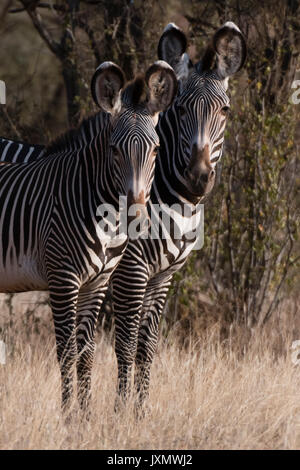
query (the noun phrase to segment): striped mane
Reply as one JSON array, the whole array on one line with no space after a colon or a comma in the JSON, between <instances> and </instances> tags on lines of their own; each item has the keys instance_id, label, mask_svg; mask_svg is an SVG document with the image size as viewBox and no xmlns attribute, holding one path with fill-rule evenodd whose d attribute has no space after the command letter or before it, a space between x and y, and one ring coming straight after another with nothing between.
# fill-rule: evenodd
<instances>
[{"instance_id":1,"label":"striped mane","mask_svg":"<svg viewBox=\"0 0 300 470\"><path fill-rule=\"evenodd\" d=\"M135 79L128 83L122 93L122 101L124 105L130 106L137 107L141 105L146 102L147 98L147 86L143 75L138 75Z\"/></svg>"},{"instance_id":2,"label":"striped mane","mask_svg":"<svg viewBox=\"0 0 300 470\"><path fill-rule=\"evenodd\" d=\"M62 152L70 148L76 147L76 144L81 142L83 130L88 133L90 122L92 120L95 118L96 114L94 114L82 120L78 127L71 128L51 141L46 147L45 157L58 152Z\"/></svg>"}]
</instances>

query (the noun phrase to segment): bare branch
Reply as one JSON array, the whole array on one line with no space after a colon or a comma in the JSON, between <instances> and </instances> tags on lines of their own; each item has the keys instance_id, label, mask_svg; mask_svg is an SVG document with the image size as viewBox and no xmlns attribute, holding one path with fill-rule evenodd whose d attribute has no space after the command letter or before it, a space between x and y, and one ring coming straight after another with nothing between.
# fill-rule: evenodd
<instances>
[{"instance_id":1,"label":"bare branch","mask_svg":"<svg viewBox=\"0 0 300 470\"><path fill-rule=\"evenodd\" d=\"M0 105L0 113L2 113L6 121L9 125L16 138L19 140L22 140L22 137L20 133L16 127L8 113L6 105L2 105L1 107Z\"/></svg>"},{"instance_id":2,"label":"bare branch","mask_svg":"<svg viewBox=\"0 0 300 470\"><path fill-rule=\"evenodd\" d=\"M46 43L51 51L58 57L60 58L62 55L62 51L59 43L53 39L47 28L43 22L41 17L37 11L33 9L28 8L24 8L28 11L27 12L31 19L34 26Z\"/></svg>"},{"instance_id":3,"label":"bare branch","mask_svg":"<svg viewBox=\"0 0 300 470\"><path fill-rule=\"evenodd\" d=\"M44 8L48 9L53 10L64 12L68 11L69 10L62 5L50 4L42 2L37 5L37 8Z\"/></svg>"},{"instance_id":4,"label":"bare branch","mask_svg":"<svg viewBox=\"0 0 300 470\"><path fill-rule=\"evenodd\" d=\"M0 24L2 24L4 19L6 15L9 10L9 8L12 2L12 0L6 0L2 9L0 12Z\"/></svg>"},{"instance_id":5,"label":"bare branch","mask_svg":"<svg viewBox=\"0 0 300 470\"><path fill-rule=\"evenodd\" d=\"M78 27L85 31L90 40L90 44L94 54L97 64L101 63L101 59L98 47L95 38L94 32L93 30L87 23L80 19L76 19L76 23Z\"/></svg>"},{"instance_id":6,"label":"bare branch","mask_svg":"<svg viewBox=\"0 0 300 470\"><path fill-rule=\"evenodd\" d=\"M26 11L26 8L24 7L18 7L20 8L16 8L9 10L9 13L17 13L21 12Z\"/></svg>"},{"instance_id":7,"label":"bare branch","mask_svg":"<svg viewBox=\"0 0 300 470\"><path fill-rule=\"evenodd\" d=\"M290 222L290 210L288 206L287 208L287 225L286 223L288 237L287 244L289 243L289 246L284 267L281 278L280 282L278 284L274 294L273 299L264 318L262 322L263 326L267 322L270 317L275 306L276 306L278 297L284 282L287 276L290 264L289 260L293 250L294 243L294 239L291 231Z\"/></svg>"},{"instance_id":8,"label":"bare branch","mask_svg":"<svg viewBox=\"0 0 300 470\"><path fill-rule=\"evenodd\" d=\"M59 11L63 12L67 12L68 11L64 6L60 5L45 3L43 2L36 5L35 8L42 8ZM29 8L25 6L23 7L16 8L9 10L9 13L17 13L25 11ZM10 1L12 0L8 0Z\"/></svg>"}]
</instances>

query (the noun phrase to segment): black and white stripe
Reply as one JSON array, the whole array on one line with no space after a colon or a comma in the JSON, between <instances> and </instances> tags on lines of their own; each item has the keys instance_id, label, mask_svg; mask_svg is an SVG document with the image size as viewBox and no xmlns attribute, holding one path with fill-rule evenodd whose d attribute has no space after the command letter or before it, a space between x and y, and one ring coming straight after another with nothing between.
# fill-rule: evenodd
<instances>
[{"instance_id":1,"label":"black and white stripe","mask_svg":"<svg viewBox=\"0 0 300 470\"><path fill-rule=\"evenodd\" d=\"M155 130L158 113L170 105L177 90L177 78L169 65L159 61L148 69L145 78L139 77L124 88L123 72L113 63L104 63L98 68L92 81L92 91L96 101L107 112L101 112L83 122L78 130L71 130L44 150L37 147L32 149L25 144L16 156L8 155L8 151L14 143L6 143L2 155L13 163L0 166L0 292L16 292L34 290L49 290L55 328L58 360L60 365L62 382L62 400L64 407L68 406L72 394L73 366L76 362L78 381L78 396L81 407L86 410L90 399L90 380L95 345L94 336L97 317L111 274L117 265L127 244L127 239L103 239L99 229L100 216L98 210L100 204L109 204L119 211L119 195L127 196L133 204L143 191L143 205L149 200L155 165L155 152L160 140ZM15 163L23 149L24 160L37 159L28 163ZM153 100L153 86L157 87L157 81L164 84ZM160 104L156 101L159 94Z\"/></svg>"},{"instance_id":2,"label":"black and white stripe","mask_svg":"<svg viewBox=\"0 0 300 470\"><path fill-rule=\"evenodd\" d=\"M243 65L246 55L246 44L240 31L234 23L228 22L217 31L200 62L193 66L186 52L187 40L183 32L174 24L168 25L160 40L158 50L159 58L165 60L175 69L180 85L180 91L172 107L161 115L157 129L160 142L148 211L150 218L157 218L161 233L169 233L169 228L163 226L161 214L156 214L156 204L179 205L190 204L192 215L196 210L198 205L213 187L215 175L214 168L221 156L229 101L226 91L228 86L228 77L238 71ZM135 362L135 388L138 393L137 405L142 405L148 393L150 376L150 369L157 342L159 322L172 276L184 263L198 240L175 239L161 236L154 239L142 239L130 241L120 262L112 277L116 332L116 353L118 361L118 396L126 399L129 388L131 368ZM176 219L171 218L171 225L183 226L186 221L177 214Z\"/></svg>"},{"instance_id":3,"label":"black and white stripe","mask_svg":"<svg viewBox=\"0 0 300 470\"><path fill-rule=\"evenodd\" d=\"M45 151L45 146L39 145L32 145L7 139L0 137L0 162L18 162L22 163L27 162L34 161L38 159L44 155Z\"/></svg>"},{"instance_id":4,"label":"black and white stripe","mask_svg":"<svg viewBox=\"0 0 300 470\"><path fill-rule=\"evenodd\" d=\"M193 66L185 53L186 39L182 31L172 24L167 27L159 43L159 56L172 65L181 81L180 92L172 107L161 116L158 127L160 144L149 206L150 219L157 211L156 204L179 205L190 204L190 215L194 214L198 204L213 187L215 176L214 167L221 156L229 99L226 93L228 76L240 69L244 62L246 50L245 42L238 28L232 23L226 23L215 35L212 42L214 49L210 45L202 60ZM165 226L160 212L158 217L161 234L167 232L171 235L168 240L163 237L134 240L130 241L119 265L112 277L116 338L115 347L118 363L118 404L120 399L126 399L130 385L130 375L135 362L135 388L138 395L137 406L142 405L149 391L150 369L157 342L159 323L169 286L173 275L184 263L197 242L197 237L188 240L184 237L175 240L174 233ZM171 215L171 227L184 225L185 218L176 213L176 217Z\"/></svg>"}]
</instances>

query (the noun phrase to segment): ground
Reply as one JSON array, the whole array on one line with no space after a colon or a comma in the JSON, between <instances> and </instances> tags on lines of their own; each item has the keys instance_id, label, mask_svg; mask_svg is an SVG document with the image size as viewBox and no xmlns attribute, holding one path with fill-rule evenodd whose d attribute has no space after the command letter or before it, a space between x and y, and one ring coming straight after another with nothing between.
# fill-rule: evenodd
<instances>
[{"instance_id":1,"label":"ground","mask_svg":"<svg viewBox=\"0 0 300 470\"><path fill-rule=\"evenodd\" d=\"M93 371L93 411L91 421L87 424L81 424L75 401L73 422L66 426L60 412L60 394L59 371L56 361L54 339L51 334L47 342L38 336L33 344L20 337L14 337L14 346L8 355L6 365L0 366L0 449L283 449L300 449L300 366L292 360L291 341L286 337L286 354L275 355L273 349L265 347L266 337L260 336L253 339L244 353L234 351L228 341L219 344L216 340L216 332L212 329L201 342L182 348L173 334L160 342L153 366L148 412L144 419L136 423L130 406L123 414L114 414L114 403L116 383L116 366L111 337L103 334L98 340L96 360Z\"/></svg>"}]
</instances>

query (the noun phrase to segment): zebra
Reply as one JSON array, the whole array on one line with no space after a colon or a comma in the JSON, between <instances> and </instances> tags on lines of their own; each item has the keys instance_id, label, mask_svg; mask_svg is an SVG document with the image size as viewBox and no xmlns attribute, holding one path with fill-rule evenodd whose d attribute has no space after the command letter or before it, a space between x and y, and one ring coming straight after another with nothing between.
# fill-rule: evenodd
<instances>
[{"instance_id":1,"label":"zebra","mask_svg":"<svg viewBox=\"0 0 300 470\"><path fill-rule=\"evenodd\" d=\"M126 84L123 70L112 62L104 62L96 70L91 83L92 96L101 111L83 121L77 130L72 129L45 148L4 142L5 148L1 155L12 163L0 166L0 292L9 293L34 290L48 290L54 321L57 355L61 376L62 410L69 411L72 396L75 363L77 371L77 395L80 407L89 416L91 393L91 372L95 347L94 337L97 316L111 275L126 248L128 237L112 238L102 237L98 224L106 218L98 209L101 205L109 204L119 213L119 196L127 196L129 206L138 201L140 206L146 208L154 173L156 155L159 139L155 129L159 114L170 105L177 92L177 81L173 68L163 61L158 61L149 67L144 76L137 76L135 80ZM21 154L28 163L17 163ZM20 155L9 151L14 145Z\"/></svg>"},{"instance_id":2,"label":"zebra","mask_svg":"<svg viewBox=\"0 0 300 470\"><path fill-rule=\"evenodd\" d=\"M0 137L0 163L4 164L8 162L15 163L24 163L33 161L37 160L42 157L45 153L45 146L41 145L32 145L22 142L12 140Z\"/></svg>"},{"instance_id":3,"label":"zebra","mask_svg":"<svg viewBox=\"0 0 300 470\"><path fill-rule=\"evenodd\" d=\"M187 39L182 30L172 23L165 28L158 45L158 56L170 64L177 74L180 90L172 106L161 115L157 129L160 139L160 145L148 209L150 219L158 217L161 234L165 228L162 213L157 214L157 206L177 204L181 207L188 204L192 215L205 196L211 191L214 185L216 164L221 158L226 120L229 108L229 98L226 93L229 77L241 69L246 59L246 42L239 28L232 22L227 22L216 31L201 60L193 65L186 52ZM130 390L130 378L135 364L134 384L136 412L144 414L144 405L149 393L150 370L156 348L159 330L159 323L173 274L182 267L191 251L196 245L198 237L176 239L170 231L170 239L152 237L150 231L148 237L135 240L130 240L122 259L112 276L112 293L115 324L115 350L118 366L118 378L116 408L125 404ZM177 213L172 219L173 226L185 224L184 217Z\"/></svg>"},{"instance_id":4,"label":"zebra","mask_svg":"<svg viewBox=\"0 0 300 470\"><path fill-rule=\"evenodd\" d=\"M227 22L214 35L201 60L193 65L186 52L187 46L187 37L173 22L166 27L158 44L158 56L167 62L175 69L180 88L179 93L172 107L161 114L157 130L160 137L160 143L148 210L150 220L156 202L170 204L176 203L183 204L189 203L195 209L212 189L215 181L215 167L222 154L225 126L229 108L229 99L226 93L228 86L228 78L240 70L245 62L247 51L245 40L239 28L232 22ZM132 367L135 361L135 387L137 394L137 410L141 410L149 392L150 370L158 336L159 321L173 274L183 266L189 254L196 245L198 240L139 239L129 243L121 260L112 277L115 323L115 348L118 364L118 379L116 409L121 402L126 402L130 387L130 378Z\"/></svg>"}]
</instances>

